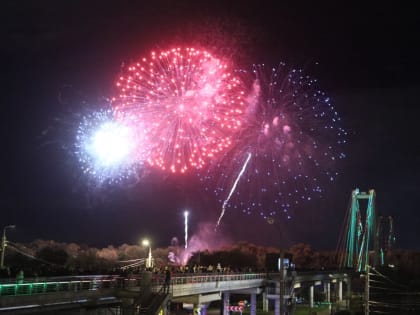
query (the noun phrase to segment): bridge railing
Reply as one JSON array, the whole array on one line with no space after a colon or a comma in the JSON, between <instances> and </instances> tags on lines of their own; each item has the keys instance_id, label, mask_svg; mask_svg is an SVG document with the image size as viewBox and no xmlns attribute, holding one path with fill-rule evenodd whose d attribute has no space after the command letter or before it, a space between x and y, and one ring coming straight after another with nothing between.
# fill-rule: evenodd
<instances>
[{"instance_id":1,"label":"bridge railing","mask_svg":"<svg viewBox=\"0 0 420 315\"><path fill-rule=\"evenodd\" d=\"M97 276L77 276L73 277L43 278L42 280L30 279L26 279L26 282L20 283L0 283L0 296L8 296L25 295L42 294L58 292L76 292L86 290L90 290L127 288L131 288L135 287L140 288L142 279L141 275L133 275L128 277L99 275ZM267 273L222 273L196 274L192 273L190 274L174 275L171 280L171 286L176 285L223 281L263 279L267 277ZM151 286L153 291L159 291L164 284L164 280L165 276L161 274L155 274L152 278Z\"/></svg>"},{"instance_id":2,"label":"bridge railing","mask_svg":"<svg viewBox=\"0 0 420 315\"><path fill-rule=\"evenodd\" d=\"M26 281L22 283L11 283L4 279L0 279L0 296L32 295L37 294L44 294L58 292L76 292L86 290L113 289L126 289L135 288L135 290L141 290L142 284L142 277L140 273L139 275L132 275L125 277L117 275L72 276L70 277L57 277L37 279L25 279ZM190 273L184 274L173 274L171 280L171 286L202 283L209 282L217 282L241 280L268 279L276 280L280 273L206 273L202 274ZM164 274L153 274L151 281L152 291L157 292L164 286ZM323 275L327 275L333 278L342 278L347 276L347 274L341 274L331 271L323 271L317 273L318 277ZM304 277L309 276L313 273L299 273L297 277Z\"/></svg>"},{"instance_id":3,"label":"bridge railing","mask_svg":"<svg viewBox=\"0 0 420 315\"><path fill-rule=\"evenodd\" d=\"M41 294L70 291L75 292L86 290L95 290L109 288L115 288L127 285L122 282L126 279L114 278L103 278L99 277L97 278L80 280L80 279L65 280L59 281L41 281L37 282L11 283L4 283L0 284L0 296L25 295Z\"/></svg>"},{"instance_id":4,"label":"bridge railing","mask_svg":"<svg viewBox=\"0 0 420 315\"><path fill-rule=\"evenodd\" d=\"M225 281L244 280L262 279L266 278L266 273L226 273L228 274L220 273L221 274L215 273L210 273L208 274L199 274L201 275L193 274L188 274L180 276L175 275L171 280L171 284L175 285L184 284L202 283L207 282Z\"/></svg>"}]
</instances>

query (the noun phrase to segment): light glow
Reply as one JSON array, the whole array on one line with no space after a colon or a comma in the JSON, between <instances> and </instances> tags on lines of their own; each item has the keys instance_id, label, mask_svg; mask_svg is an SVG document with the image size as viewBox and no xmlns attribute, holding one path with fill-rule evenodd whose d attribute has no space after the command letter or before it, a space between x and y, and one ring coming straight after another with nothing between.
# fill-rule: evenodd
<instances>
[{"instance_id":1,"label":"light glow","mask_svg":"<svg viewBox=\"0 0 420 315\"><path fill-rule=\"evenodd\" d=\"M90 142L86 143L86 149L94 158L98 166L103 167L109 167L120 163L130 155L134 149L135 146L133 140L133 136L130 128L127 127L116 122L104 122L93 135Z\"/></svg>"},{"instance_id":2,"label":"light glow","mask_svg":"<svg viewBox=\"0 0 420 315\"><path fill-rule=\"evenodd\" d=\"M100 184L107 182L115 183L123 181L133 177L137 178L139 173L139 168L143 163L148 148L140 128L135 125L128 119L116 119L114 110L107 109L91 113L83 117L80 123L77 131L75 152L81 165L83 172L91 177L96 182Z\"/></svg>"}]
</instances>

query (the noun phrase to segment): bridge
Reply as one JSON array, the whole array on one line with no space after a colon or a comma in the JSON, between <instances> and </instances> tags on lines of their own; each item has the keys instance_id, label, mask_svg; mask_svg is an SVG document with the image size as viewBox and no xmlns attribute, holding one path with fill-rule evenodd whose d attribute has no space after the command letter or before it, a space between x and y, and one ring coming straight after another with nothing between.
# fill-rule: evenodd
<instances>
[{"instance_id":1,"label":"bridge","mask_svg":"<svg viewBox=\"0 0 420 315\"><path fill-rule=\"evenodd\" d=\"M303 287L309 288L309 306L314 307L315 290L322 290L328 303L332 300L332 291L338 302L349 298L351 293L350 276L343 272L329 272L325 271L301 272L283 270L278 273L207 273L176 274L171 280L169 292L163 292L164 275L154 275L149 272L128 277L107 275L93 276L80 276L61 278L28 279L23 283L8 283L0 280L0 313L25 314L63 310L74 310L74 314L96 309L108 309L109 313L100 312L103 314L120 314L167 315L170 303L186 303L194 306L195 314L205 315L207 306L213 301L223 300L223 315L228 315L229 310L240 310L240 306L230 304L230 297L235 294L250 294L250 315L256 315L256 296L262 296L263 311L268 311L270 304L274 306L274 315L285 315L287 301L293 300L298 290ZM384 226L381 217L377 220L375 204L375 191L371 190L367 193L355 189L352 193L344 231L339 243L340 268L349 268L357 272L365 272L370 265L384 265L384 253L391 250L394 237L392 218L388 218L388 233L386 237L382 237ZM3 235L2 244L2 256L7 242ZM137 259L135 263L125 267L133 267L140 263ZM366 211L361 211L364 200L366 204ZM369 260L369 253L373 251L373 261ZM386 240L385 246L380 244L381 238ZM364 303L368 309L368 297ZM343 289L347 290L344 297Z\"/></svg>"},{"instance_id":2,"label":"bridge","mask_svg":"<svg viewBox=\"0 0 420 315\"><path fill-rule=\"evenodd\" d=\"M350 278L346 273L332 272L307 272L285 271L283 275L279 273L241 273L177 274L172 277L168 293L163 291L164 275L156 275L149 272L127 277L107 275L63 277L36 279L28 279L22 283L10 283L4 282L0 284L0 314L16 314L51 313L66 310L72 314L85 314L87 310L102 309L101 314L123 314L166 315L171 302L185 303L192 304L197 313L205 314L210 301L223 300L223 315L227 315L229 310L231 296L235 294L250 294L250 315L256 315L256 296L262 294L263 304L263 310L267 311L269 307L269 300L274 301L274 310L276 315L280 314L281 303L280 292L280 283L284 281L286 289L283 295L283 302L294 297L295 290L305 286L309 287L310 297L309 304L313 306L314 302L314 290L322 289L326 296L328 302L331 298L330 289L334 288L338 301L343 300L343 283L346 287L348 296L350 292Z\"/></svg>"}]
</instances>

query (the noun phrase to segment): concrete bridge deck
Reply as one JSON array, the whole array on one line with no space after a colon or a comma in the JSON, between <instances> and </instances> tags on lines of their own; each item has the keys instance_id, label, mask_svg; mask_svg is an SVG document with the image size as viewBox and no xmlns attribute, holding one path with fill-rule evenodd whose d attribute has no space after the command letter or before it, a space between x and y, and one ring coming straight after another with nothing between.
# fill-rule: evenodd
<instances>
[{"instance_id":1,"label":"concrete bridge deck","mask_svg":"<svg viewBox=\"0 0 420 315\"><path fill-rule=\"evenodd\" d=\"M164 275L149 274L147 282L141 275L134 275L127 277L109 275L65 277L37 279L27 279L22 283L10 283L4 282L0 283L0 312L14 314L30 314L40 310L63 309L120 305L131 303L152 292L156 293L162 290L164 282ZM202 304L221 299L223 294L247 293L255 295L264 291L272 298L278 298L278 288L272 285L280 281L280 273L228 273L192 274L176 274L172 277L169 294L174 301L186 301L195 304ZM322 282L347 281L347 274L332 272L314 272L304 273L290 272L285 275L285 281L291 283L294 287L298 287L304 283L316 284Z\"/></svg>"}]
</instances>

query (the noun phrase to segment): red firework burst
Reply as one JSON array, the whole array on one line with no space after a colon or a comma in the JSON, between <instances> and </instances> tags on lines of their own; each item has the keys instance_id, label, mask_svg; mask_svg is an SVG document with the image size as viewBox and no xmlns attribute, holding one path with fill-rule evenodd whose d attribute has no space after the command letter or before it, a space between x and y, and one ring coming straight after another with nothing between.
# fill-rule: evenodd
<instances>
[{"instance_id":1,"label":"red firework burst","mask_svg":"<svg viewBox=\"0 0 420 315\"><path fill-rule=\"evenodd\" d=\"M144 126L147 139L151 147L148 158L149 164L174 173L179 172L184 173L190 168L200 169L205 165L206 161L231 145L231 138L234 132L240 127L243 116L244 100L244 88L242 82L231 72L229 63L213 56L207 51L191 48L176 48L159 52L152 52L148 58L144 58L126 68L116 83L119 94L114 100L115 108L119 115L132 117Z\"/></svg>"}]
</instances>

